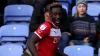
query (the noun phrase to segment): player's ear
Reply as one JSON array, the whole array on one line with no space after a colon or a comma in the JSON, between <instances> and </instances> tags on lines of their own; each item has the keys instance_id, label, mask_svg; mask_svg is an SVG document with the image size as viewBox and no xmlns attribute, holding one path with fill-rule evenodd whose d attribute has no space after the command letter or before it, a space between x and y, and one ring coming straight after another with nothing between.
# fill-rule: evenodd
<instances>
[{"instance_id":1,"label":"player's ear","mask_svg":"<svg viewBox=\"0 0 100 56\"><path fill-rule=\"evenodd\" d=\"M50 18L49 12L45 12L44 17L45 15L45 22L47 19L51 19Z\"/></svg>"}]
</instances>

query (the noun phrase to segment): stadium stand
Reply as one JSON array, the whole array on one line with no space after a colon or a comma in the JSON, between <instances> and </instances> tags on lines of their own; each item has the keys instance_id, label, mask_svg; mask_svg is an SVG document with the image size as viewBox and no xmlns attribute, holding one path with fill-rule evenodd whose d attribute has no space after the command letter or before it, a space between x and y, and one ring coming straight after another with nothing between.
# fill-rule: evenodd
<instances>
[{"instance_id":1,"label":"stadium stand","mask_svg":"<svg viewBox=\"0 0 100 56\"><path fill-rule=\"evenodd\" d=\"M63 8L65 9L67 14L68 14L69 8L69 4L66 2L61 2Z\"/></svg>"},{"instance_id":2,"label":"stadium stand","mask_svg":"<svg viewBox=\"0 0 100 56\"><path fill-rule=\"evenodd\" d=\"M87 1L88 3L95 2L100 2L99 0L84 0ZM78 1L80 0L76 0L76 2Z\"/></svg>"},{"instance_id":3,"label":"stadium stand","mask_svg":"<svg viewBox=\"0 0 100 56\"><path fill-rule=\"evenodd\" d=\"M69 56L94 56L94 51L93 47L82 45L78 45L74 46L71 46L65 47L64 52L66 54Z\"/></svg>"},{"instance_id":4,"label":"stadium stand","mask_svg":"<svg viewBox=\"0 0 100 56\"><path fill-rule=\"evenodd\" d=\"M0 56L21 56L23 53L23 49L21 45L13 44L14 43L11 43L7 44L0 46Z\"/></svg>"},{"instance_id":5,"label":"stadium stand","mask_svg":"<svg viewBox=\"0 0 100 56\"><path fill-rule=\"evenodd\" d=\"M5 42L25 42L27 38L29 33L29 29L28 26L24 25L15 24L11 24L9 25L5 25L0 28L0 43Z\"/></svg>"},{"instance_id":6,"label":"stadium stand","mask_svg":"<svg viewBox=\"0 0 100 56\"><path fill-rule=\"evenodd\" d=\"M65 2L69 2L67 3L72 4L72 0L55 0L58 1L63 2L61 1Z\"/></svg>"},{"instance_id":7,"label":"stadium stand","mask_svg":"<svg viewBox=\"0 0 100 56\"><path fill-rule=\"evenodd\" d=\"M5 7L4 14L4 24L7 24L8 21L9 23L12 22L28 22L29 24L32 14L33 10L34 10L32 6L28 5L9 5Z\"/></svg>"},{"instance_id":8,"label":"stadium stand","mask_svg":"<svg viewBox=\"0 0 100 56\"><path fill-rule=\"evenodd\" d=\"M98 51L98 56L100 56L100 47Z\"/></svg>"}]
</instances>

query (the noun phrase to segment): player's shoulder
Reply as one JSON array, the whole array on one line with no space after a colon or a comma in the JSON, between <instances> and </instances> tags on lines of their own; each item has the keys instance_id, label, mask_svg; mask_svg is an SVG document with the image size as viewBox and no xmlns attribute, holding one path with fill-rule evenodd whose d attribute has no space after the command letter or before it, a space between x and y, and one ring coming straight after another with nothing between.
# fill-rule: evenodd
<instances>
[{"instance_id":1,"label":"player's shoulder","mask_svg":"<svg viewBox=\"0 0 100 56\"><path fill-rule=\"evenodd\" d=\"M51 29L51 24L47 22L45 22L41 24L39 28L42 30L46 30L47 28L47 30Z\"/></svg>"}]
</instances>

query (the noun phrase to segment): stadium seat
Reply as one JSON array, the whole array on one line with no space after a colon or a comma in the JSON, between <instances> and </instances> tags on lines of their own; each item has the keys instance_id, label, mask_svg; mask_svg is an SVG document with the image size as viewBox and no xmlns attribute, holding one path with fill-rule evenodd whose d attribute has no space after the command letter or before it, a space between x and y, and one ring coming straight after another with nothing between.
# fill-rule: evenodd
<instances>
[{"instance_id":1,"label":"stadium seat","mask_svg":"<svg viewBox=\"0 0 100 56\"><path fill-rule=\"evenodd\" d=\"M22 56L23 52L23 49L21 45L20 45L9 43L10 44L1 45L0 48L0 56Z\"/></svg>"},{"instance_id":2,"label":"stadium seat","mask_svg":"<svg viewBox=\"0 0 100 56\"><path fill-rule=\"evenodd\" d=\"M98 56L100 56L100 47L98 51Z\"/></svg>"},{"instance_id":3,"label":"stadium seat","mask_svg":"<svg viewBox=\"0 0 100 56\"><path fill-rule=\"evenodd\" d=\"M1 34L0 38L0 42L8 42L13 41L11 42L23 41L21 42L26 41L27 38L29 33L29 29L28 26L24 25L15 24L11 24L9 25L5 25L0 28L0 34L1 32L0 36Z\"/></svg>"},{"instance_id":4,"label":"stadium seat","mask_svg":"<svg viewBox=\"0 0 100 56\"><path fill-rule=\"evenodd\" d=\"M89 3L96 2L100 2L99 0L84 0L87 1ZM75 1L77 2L78 0Z\"/></svg>"},{"instance_id":5,"label":"stadium seat","mask_svg":"<svg viewBox=\"0 0 100 56\"><path fill-rule=\"evenodd\" d=\"M100 5L95 4L91 3L88 3L88 8L87 13L95 18L96 22L98 20L98 16L100 12ZM74 16L76 12L76 6L74 6L72 10L72 16Z\"/></svg>"},{"instance_id":6,"label":"stadium seat","mask_svg":"<svg viewBox=\"0 0 100 56\"><path fill-rule=\"evenodd\" d=\"M33 8L32 6L28 5L9 5L5 7L4 12L4 24L6 24L8 22L30 22L31 17L34 9Z\"/></svg>"},{"instance_id":7,"label":"stadium seat","mask_svg":"<svg viewBox=\"0 0 100 56\"><path fill-rule=\"evenodd\" d=\"M76 4L78 1L79 0L76 0Z\"/></svg>"},{"instance_id":8,"label":"stadium seat","mask_svg":"<svg viewBox=\"0 0 100 56\"><path fill-rule=\"evenodd\" d=\"M64 2L69 2L67 3L72 4L72 0L57 0L55 1Z\"/></svg>"},{"instance_id":9,"label":"stadium seat","mask_svg":"<svg viewBox=\"0 0 100 56\"><path fill-rule=\"evenodd\" d=\"M71 46L65 47L64 52L66 54L69 56L94 56L94 49L92 47L83 45L78 45L74 46Z\"/></svg>"},{"instance_id":10,"label":"stadium seat","mask_svg":"<svg viewBox=\"0 0 100 56\"><path fill-rule=\"evenodd\" d=\"M66 4L65 2L61 2L63 8L65 9L67 14L68 14L68 11L69 5L66 1Z\"/></svg>"},{"instance_id":11,"label":"stadium seat","mask_svg":"<svg viewBox=\"0 0 100 56\"><path fill-rule=\"evenodd\" d=\"M72 1L74 0L68 0L69 3L72 4Z\"/></svg>"}]
</instances>

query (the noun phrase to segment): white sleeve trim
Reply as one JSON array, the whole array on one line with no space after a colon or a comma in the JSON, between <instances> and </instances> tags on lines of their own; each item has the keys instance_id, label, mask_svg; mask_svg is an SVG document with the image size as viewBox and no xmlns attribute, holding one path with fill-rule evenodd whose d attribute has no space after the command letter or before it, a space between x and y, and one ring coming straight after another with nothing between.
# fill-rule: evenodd
<instances>
[{"instance_id":1,"label":"white sleeve trim","mask_svg":"<svg viewBox=\"0 0 100 56\"><path fill-rule=\"evenodd\" d=\"M42 38L37 32L34 32L41 40Z\"/></svg>"}]
</instances>

